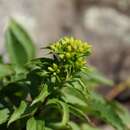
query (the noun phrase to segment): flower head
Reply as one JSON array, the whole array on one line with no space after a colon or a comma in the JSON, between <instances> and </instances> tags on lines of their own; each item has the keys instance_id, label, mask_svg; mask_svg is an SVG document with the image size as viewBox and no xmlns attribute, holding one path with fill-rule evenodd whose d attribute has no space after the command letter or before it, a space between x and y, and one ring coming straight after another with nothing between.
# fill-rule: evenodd
<instances>
[{"instance_id":1,"label":"flower head","mask_svg":"<svg viewBox=\"0 0 130 130\"><path fill-rule=\"evenodd\" d=\"M67 67L68 69L68 67L72 69L73 70L79 70L85 65L86 61L86 58L89 54L90 56L91 50L91 45L87 43L80 40L75 39L72 37L65 37L61 39L53 44L49 46L50 52L58 57L60 63L61 62L60 66L61 65L64 64L65 69Z\"/></svg>"},{"instance_id":2,"label":"flower head","mask_svg":"<svg viewBox=\"0 0 130 130\"><path fill-rule=\"evenodd\" d=\"M58 58L65 59L73 59L73 57L84 57L88 56L91 52L91 45L90 45L87 43L80 40L75 39L72 37L65 37L61 39L60 40L49 47L51 52L58 55L60 57Z\"/></svg>"}]
</instances>

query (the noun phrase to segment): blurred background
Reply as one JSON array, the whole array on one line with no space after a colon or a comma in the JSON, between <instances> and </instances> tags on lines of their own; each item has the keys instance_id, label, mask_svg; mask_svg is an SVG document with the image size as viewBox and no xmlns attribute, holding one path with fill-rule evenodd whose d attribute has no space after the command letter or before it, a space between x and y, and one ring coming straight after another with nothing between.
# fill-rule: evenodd
<instances>
[{"instance_id":1,"label":"blurred background","mask_svg":"<svg viewBox=\"0 0 130 130\"><path fill-rule=\"evenodd\" d=\"M93 52L89 60L89 63L94 66L100 71L106 75L106 77L111 79L117 84L124 82L129 80L130 74L130 0L18 0L0 0L0 54L5 54L4 42L3 37L5 28L9 19L12 17L14 18L22 24L23 24L28 31L30 33L36 44L37 50L39 56L44 55L44 51L40 49L48 44L53 42L63 36L69 35L84 40L93 45ZM128 90L127 89L127 93L130 93Z\"/></svg>"}]
</instances>

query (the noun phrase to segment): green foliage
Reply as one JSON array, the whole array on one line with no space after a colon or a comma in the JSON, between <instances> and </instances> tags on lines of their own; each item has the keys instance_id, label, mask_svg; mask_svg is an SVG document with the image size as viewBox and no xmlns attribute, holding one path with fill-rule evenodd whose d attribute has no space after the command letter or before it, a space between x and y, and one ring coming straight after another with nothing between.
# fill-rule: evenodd
<instances>
[{"instance_id":1,"label":"green foliage","mask_svg":"<svg viewBox=\"0 0 130 130\"><path fill-rule=\"evenodd\" d=\"M37 120L33 117L29 119L28 118L27 125L27 130L45 130L45 124L43 120Z\"/></svg>"},{"instance_id":2,"label":"green foliage","mask_svg":"<svg viewBox=\"0 0 130 130\"><path fill-rule=\"evenodd\" d=\"M26 109L27 105L24 101L21 101L20 106L17 108L15 110L12 114L8 122L8 126L9 125L13 122L19 119Z\"/></svg>"},{"instance_id":3,"label":"green foliage","mask_svg":"<svg viewBox=\"0 0 130 130\"><path fill-rule=\"evenodd\" d=\"M9 111L6 107L5 109L0 110L0 124L2 124L6 122L9 116Z\"/></svg>"},{"instance_id":4,"label":"green foliage","mask_svg":"<svg viewBox=\"0 0 130 130\"><path fill-rule=\"evenodd\" d=\"M103 119L107 122L109 123L118 130L123 130L124 125L123 121L122 121L117 113L113 108L109 102L105 101L105 99L101 96L97 94L93 93L91 97L92 97L90 102L90 100L89 101L90 103L88 104L90 104L88 110L88 111L92 112L90 113L97 117Z\"/></svg>"},{"instance_id":5,"label":"green foliage","mask_svg":"<svg viewBox=\"0 0 130 130\"><path fill-rule=\"evenodd\" d=\"M35 56L35 49L33 43L31 39L21 26L13 20L11 20L9 24L9 26L7 30L6 29L5 38L7 51L8 51L11 63L15 68L19 70L20 69L22 69L25 64Z\"/></svg>"},{"instance_id":6,"label":"green foliage","mask_svg":"<svg viewBox=\"0 0 130 130\"><path fill-rule=\"evenodd\" d=\"M15 72L11 67L10 65L0 64L0 79L3 79L1 78L14 74L12 73L16 73Z\"/></svg>"},{"instance_id":7,"label":"green foliage","mask_svg":"<svg viewBox=\"0 0 130 130\"><path fill-rule=\"evenodd\" d=\"M118 130L127 130L127 126L124 121L123 115L117 110L111 102L106 101L103 97L98 94L96 94L92 88L96 85L103 84L111 85L113 83L107 79L94 69L90 67L86 64L87 57L91 54L91 45L80 40L72 38L65 37L61 39L55 43L45 48L47 49L52 58L42 57L44 58L35 58L35 50L33 42L29 36L23 28L15 21L11 20L5 34L7 52L8 52L10 59L10 64L4 64L1 59L0 66L0 129L5 130L72 130L100 130L91 126L91 122L88 116L93 116L111 125Z\"/></svg>"}]
</instances>

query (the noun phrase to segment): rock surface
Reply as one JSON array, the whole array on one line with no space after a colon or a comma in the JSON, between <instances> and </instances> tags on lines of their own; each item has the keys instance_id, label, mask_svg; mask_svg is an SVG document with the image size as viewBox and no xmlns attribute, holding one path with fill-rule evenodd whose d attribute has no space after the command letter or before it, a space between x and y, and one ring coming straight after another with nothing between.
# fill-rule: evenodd
<instances>
[{"instance_id":1,"label":"rock surface","mask_svg":"<svg viewBox=\"0 0 130 130\"><path fill-rule=\"evenodd\" d=\"M85 26L87 31L86 32L86 36L90 43L92 43L94 47L94 52L92 58L92 62L98 66L99 68L104 70L104 72L108 73L113 78L116 80L125 79L129 76L130 72L128 68L129 68L130 64L129 60L130 52L129 53L130 45L130 18L127 16L123 14L122 14L115 10L109 7L110 8L102 7L95 7L95 6L86 10L85 15ZM125 75L123 74L124 72L125 74Z\"/></svg>"}]
</instances>

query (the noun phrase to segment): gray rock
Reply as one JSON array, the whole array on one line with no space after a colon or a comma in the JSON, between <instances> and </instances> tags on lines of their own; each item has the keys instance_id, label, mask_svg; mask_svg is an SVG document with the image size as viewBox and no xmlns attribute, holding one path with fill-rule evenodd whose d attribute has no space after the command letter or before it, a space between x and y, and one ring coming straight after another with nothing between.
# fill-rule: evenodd
<instances>
[{"instance_id":1,"label":"gray rock","mask_svg":"<svg viewBox=\"0 0 130 130\"><path fill-rule=\"evenodd\" d=\"M91 59L92 64L96 65L101 70L102 70L112 78L116 79L114 80L126 79L129 75L130 71L125 69L125 66L130 66L130 62L127 60L130 54L129 50L130 48L130 18L126 15L120 13L112 8L106 7L99 7L91 6L93 7L89 8L85 11L84 19L84 23L86 30L86 36L90 43L92 43L94 47L94 51L93 55ZM123 74L124 72L125 74L125 75Z\"/></svg>"}]
</instances>

